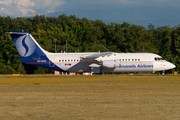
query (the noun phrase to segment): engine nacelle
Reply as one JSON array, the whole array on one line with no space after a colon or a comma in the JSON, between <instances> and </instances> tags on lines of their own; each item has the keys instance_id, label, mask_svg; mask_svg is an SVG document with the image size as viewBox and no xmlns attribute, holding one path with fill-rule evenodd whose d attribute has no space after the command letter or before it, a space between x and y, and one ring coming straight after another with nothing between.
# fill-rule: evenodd
<instances>
[{"instance_id":1,"label":"engine nacelle","mask_svg":"<svg viewBox=\"0 0 180 120\"><path fill-rule=\"evenodd\" d=\"M114 68L122 66L121 65L120 60L118 59L116 60L106 60L102 61L102 66L110 68Z\"/></svg>"}]
</instances>

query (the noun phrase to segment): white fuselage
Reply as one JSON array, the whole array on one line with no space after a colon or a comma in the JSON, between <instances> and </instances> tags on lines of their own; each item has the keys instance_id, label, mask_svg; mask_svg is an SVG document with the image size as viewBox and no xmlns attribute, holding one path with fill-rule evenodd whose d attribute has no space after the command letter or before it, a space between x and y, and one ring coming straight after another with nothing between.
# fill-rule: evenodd
<instances>
[{"instance_id":1,"label":"white fuselage","mask_svg":"<svg viewBox=\"0 0 180 120\"><path fill-rule=\"evenodd\" d=\"M98 65L101 65L101 72L148 72L163 71L175 68L175 67L176 66L171 63L162 59L162 57L156 54L150 53L114 53L111 55L102 56L95 59L82 59L84 55L85 56L86 56L94 54L96 53L48 53L47 56L52 62L48 64L53 68L55 66L56 66L63 70L61 71L74 72L91 72L91 69L93 68L89 67L89 66L94 63ZM101 61L112 60L117 60L117 58L120 62L120 66L112 68L105 67L99 63L103 62Z\"/></svg>"}]
</instances>

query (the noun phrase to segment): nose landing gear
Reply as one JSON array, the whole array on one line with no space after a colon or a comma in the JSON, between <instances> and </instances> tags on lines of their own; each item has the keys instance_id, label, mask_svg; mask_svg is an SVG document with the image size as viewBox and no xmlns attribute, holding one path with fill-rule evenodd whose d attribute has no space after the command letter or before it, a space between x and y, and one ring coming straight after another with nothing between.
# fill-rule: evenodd
<instances>
[{"instance_id":1,"label":"nose landing gear","mask_svg":"<svg viewBox=\"0 0 180 120\"><path fill-rule=\"evenodd\" d=\"M162 71L162 76L166 75L165 74L165 71Z\"/></svg>"}]
</instances>

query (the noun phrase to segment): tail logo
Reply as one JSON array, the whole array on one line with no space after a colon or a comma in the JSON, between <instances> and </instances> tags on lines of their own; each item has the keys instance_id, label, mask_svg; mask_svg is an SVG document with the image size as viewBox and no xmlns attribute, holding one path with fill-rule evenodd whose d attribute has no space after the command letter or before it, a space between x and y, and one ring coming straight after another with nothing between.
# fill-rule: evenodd
<instances>
[{"instance_id":1,"label":"tail logo","mask_svg":"<svg viewBox=\"0 0 180 120\"><path fill-rule=\"evenodd\" d=\"M30 36L28 35L24 35L26 36L22 36L17 39L15 43L15 45L20 55L20 56L24 57L28 57L32 55L34 52L36 47L34 42Z\"/></svg>"}]
</instances>

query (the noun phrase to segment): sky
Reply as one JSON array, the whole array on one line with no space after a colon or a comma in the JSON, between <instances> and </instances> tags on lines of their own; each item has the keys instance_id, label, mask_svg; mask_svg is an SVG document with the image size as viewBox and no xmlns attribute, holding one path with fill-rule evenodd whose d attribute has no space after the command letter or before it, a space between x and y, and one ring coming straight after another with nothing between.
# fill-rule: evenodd
<instances>
[{"instance_id":1,"label":"sky","mask_svg":"<svg viewBox=\"0 0 180 120\"><path fill-rule=\"evenodd\" d=\"M144 7L156 7L163 8L161 7L168 8L179 8L180 2L180 0L0 0L0 15L5 16L17 17L32 16L38 14L45 14L58 11L70 10L77 9L104 9L102 8L111 9L121 8Z\"/></svg>"}]
</instances>

